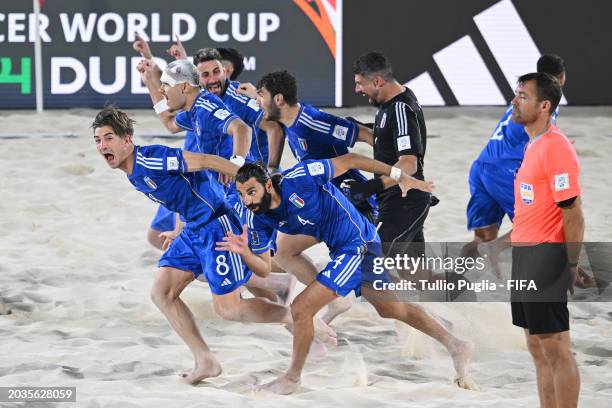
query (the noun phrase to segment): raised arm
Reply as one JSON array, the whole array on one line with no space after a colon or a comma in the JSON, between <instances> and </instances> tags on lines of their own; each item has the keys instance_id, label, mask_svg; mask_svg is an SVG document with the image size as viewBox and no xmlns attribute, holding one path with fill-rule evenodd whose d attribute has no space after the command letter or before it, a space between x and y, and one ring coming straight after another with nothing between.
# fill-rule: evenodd
<instances>
[{"instance_id":1,"label":"raised arm","mask_svg":"<svg viewBox=\"0 0 612 408\"><path fill-rule=\"evenodd\" d=\"M154 68L158 67L150 60L144 59L138 64L137 68L141 76L142 81L146 85L153 103L154 107L165 99L161 91L161 70L158 76L158 71ZM159 118L163 125L172 133L178 133L185 130L181 128L175 123L175 113L172 113L167 110L159 113Z\"/></svg>"},{"instance_id":2,"label":"raised arm","mask_svg":"<svg viewBox=\"0 0 612 408\"><path fill-rule=\"evenodd\" d=\"M227 129L227 133L233 136L233 155L243 157L241 158L246 158L250 149L252 135L252 131L250 127L240 119L236 118L237 119L232 120Z\"/></svg>"},{"instance_id":3,"label":"raised arm","mask_svg":"<svg viewBox=\"0 0 612 408\"><path fill-rule=\"evenodd\" d=\"M351 169L356 169L385 176L389 176L399 186L402 191L402 196L405 196L408 190L412 188L428 192L432 191L434 187L433 182L427 181L419 180L411 176L397 167L393 167L379 161L371 159L355 153L351 153L337 157L331 160L334 172L334 178L342 174Z\"/></svg>"},{"instance_id":4,"label":"raised arm","mask_svg":"<svg viewBox=\"0 0 612 408\"><path fill-rule=\"evenodd\" d=\"M279 169L285 142L285 135L283 130L279 123L274 121L270 121L263 119L260 123L259 127L266 132L268 139L268 146L269 156L267 166L269 170L274 171Z\"/></svg>"}]
</instances>

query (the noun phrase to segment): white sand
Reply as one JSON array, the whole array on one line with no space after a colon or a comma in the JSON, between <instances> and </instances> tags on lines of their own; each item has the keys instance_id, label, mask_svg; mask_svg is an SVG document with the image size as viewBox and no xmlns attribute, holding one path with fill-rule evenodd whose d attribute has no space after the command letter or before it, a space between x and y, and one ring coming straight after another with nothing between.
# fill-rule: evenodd
<instances>
[{"instance_id":1,"label":"white sand","mask_svg":"<svg viewBox=\"0 0 612 408\"><path fill-rule=\"evenodd\" d=\"M54 134L75 132L78 138L1 139L0 218L0 312L12 314L0 316L0 385L77 386L78 407L181 407L226 406L296 407L445 406L472 407L515 407L538 406L534 370L520 330L511 325L508 304L428 304L424 305L454 323L457 333L476 342L477 355L472 366L473 379L482 387L481 393L458 389L451 384L452 366L444 350L413 330L378 318L369 305L361 303L335 321L340 344L324 361L307 363L301 392L287 397L252 393L253 385L270 380L288 367L292 339L281 326L224 322L214 315L207 286L198 282L187 289L183 297L195 313L204 336L223 365L223 376L194 387L182 383L174 373L192 366L191 355L149 299L149 290L159 253L146 244L145 231L157 206L132 188L122 172L110 170L96 152L89 127L94 110L52 111L39 115L26 111L0 113L0 134ZM485 143L504 108L439 110L427 111L429 135L425 174L436 182L441 204L432 210L426 224L426 238L431 241L459 241L471 238L465 227L465 207L468 200L468 167ZM558 125L575 140L582 164L587 241L612 241L609 158L612 154L612 116L609 109L584 110L564 108ZM612 304L573 304L571 308L573 343L582 377L581 407L609 407L612 399ZM134 111L138 133L166 133L150 111ZM361 109L349 112L366 121L373 110ZM310 252L319 261L326 257L323 247ZM137 137L136 143L152 143Z\"/></svg>"}]
</instances>

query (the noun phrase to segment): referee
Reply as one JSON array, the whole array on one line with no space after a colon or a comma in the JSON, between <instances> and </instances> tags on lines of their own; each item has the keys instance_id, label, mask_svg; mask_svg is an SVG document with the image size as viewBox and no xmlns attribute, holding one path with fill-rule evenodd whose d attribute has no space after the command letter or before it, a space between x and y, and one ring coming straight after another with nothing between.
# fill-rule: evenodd
<instances>
[{"instance_id":1,"label":"referee","mask_svg":"<svg viewBox=\"0 0 612 408\"><path fill-rule=\"evenodd\" d=\"M579 175L580 168L576 152L567 137L553 124L551 117L561 98L561 85L556 78L545 73L533 73L520 76L515 97L512 102L512 121L524 125L529 138L523 161L516 176L514 188L515 200L515 215L512 234L512 279L516 282L522 280L534 282L538 290L532 292L516 290L512 293L512 323L524 329L528 348L535 362L540 404L547 407L577 407L580 385L579 371L570 347L569 316L567 305L567 290L573 291L574 284L584 288L590 279L577 268L579 254L584 232L584 219L581 205Z\"/></svg>"},{"instance_id":2,"label":"referee","mask_svg":"<svg viewBox=\"0 0 612 408\"><path fill-rule=\"evenodd\" d=\"M426 149L426 128L422 110L413 92L398 82L394 77L391 64L387 60L385 56L378 52L370 52L359 57L352 67L356 84L355 91L369 97L369 103L378 107L374 125L374 159L399 168L416 178L423 180L424 157ZM432 202L432 194L412 189L403 198L399 188L391 178L378 176L365 183L351 183L349 187L351 196L362 197L377 194L379 213L377 224L385 255L390 258L408 252L413 256L420 256L424 250L424 241L423 226Z\"/></svg>"}]
</instances>

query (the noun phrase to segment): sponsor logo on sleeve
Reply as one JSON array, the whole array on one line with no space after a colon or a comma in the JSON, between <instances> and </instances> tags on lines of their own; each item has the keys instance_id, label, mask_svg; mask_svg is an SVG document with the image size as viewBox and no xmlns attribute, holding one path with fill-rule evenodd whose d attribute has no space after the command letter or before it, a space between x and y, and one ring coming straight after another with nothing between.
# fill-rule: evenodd
<instances>
[{"instance_id":1,"label":"sponsor logo on sleeve","mask_svg":"<svg viewBox=\"0 0 612 408\"><path fill-rule=\"evenodd\" d=\"M178 170L179 166L178 158L176 157L167 157L167 170L169 171L174 170Z\"/></svg>"},{"instance_id":2,"label":"sponsor logo on sleeve","mask_svg":"<svg viewBox=\"0 0 612 408\"><path fill-rule=\"evenodd\" d=\"M563 173L561 174L557 174L554 176L555 182L555 191L559 191L566 190L570 188L570 184L569 177L568 173Z\"/></svg>"},{"instance_id":3,"label":"sponsor logo on sleeve","mask_svg":"<svg viewBox=\"0 0 612 408\"><path fill-rule=\"evenodd\" d=\"M333 136L338 139L345 141L348 133L348 127L341 126L337 124L334 128L333 132Z\"/></svg>"},{"instance_id":4,"label":"sponsor logo on sleeve","mask_svg":"<svg viewBox=\"0 0 612 408\"><path fill-rule=\"evenodd\" d=\"M397 146L399 151L406 150L411 148L411 142L410 137L408 134L407 136L403 136L398 138L397 141Z\"/></svg>"},{"instance_id":5,"label":"sponsor logo on sleeve","mask_svg":"<svg viewBox=\"0 0 612 408\"><path fill-rule=\"evenodd\" d=\"M314 163L309 163L307 164L308 170L311 176L321 175L325 173L325 171L324 166L322 162L312 162Z\"/></svg>"},{"instance_id":6,"label":"sponsor logo on sleeve","mask_svg":"<svg viewBox=\"0 0 612 408\"><path fill-rule=\"evenodd\" d=\"M533 203L535 196L534 197L534 192L533 185L527 183L521 182L520 187L520 194L522 199L525 204L529 205Z\"/></svg>"},{"instance_id":7,"label":"sponsor logo on sleeve","mask_svg":"<svg viewBox=\"0 0 612 408\"><path fill-rule=\"evenodd\" d=\"M219 109L214 112L214 116L221 120L225 120L231 113L225 109Z\"/></svg>"}]
</instances>

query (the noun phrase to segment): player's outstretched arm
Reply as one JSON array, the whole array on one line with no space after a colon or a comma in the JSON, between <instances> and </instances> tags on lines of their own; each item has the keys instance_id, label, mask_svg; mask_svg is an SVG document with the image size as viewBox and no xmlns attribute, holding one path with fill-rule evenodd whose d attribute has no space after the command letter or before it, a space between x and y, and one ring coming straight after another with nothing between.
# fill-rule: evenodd
<instances>
[{"instance_id":1,"label":"player's outstretched arm","mask_svg":"<svg viewBox=\"0 0 612 408\"><path fill-rule=\"evenodd\" d=\"M271 257L269 251L255 255L248 246L247 224L244 224L242 234L238 235L230 232L221 242L217 242L216 251L228 251L236 253L240 255L243 261L249 268L254 273L259 276L264 278L268 276L271 271Z\"/></svg>"},{"instance_id":2,"label":"player's outstretched arm","mask_svg":"<svg viewBox=\"0 0 612 408\"><path fill-rule=\"evenodd\" d=\"M359 130L357 138L358 141L364 142L372 146L374 145L374 139L372 130L362 125L359 125Z\"/></svg>"},{"instance_id":3,"label":"player's outstretched arm","mask_svg":"<svg viewBox=\"0 0 612 408\"><path fill-rule=\"evenodd\" d=\"M409 189L416 189L428 192L432 191L434 187L433 182L420 180L417 179L404 172L400 168L390 166L382 162L368 158L364 156L354 153L350 153L345 155L337 157L331 160L334 170L334 177L337 177L350 169L356 169L389 177L395 181L400 187L404 197Z\"/></svg>"},{"instance_id":4,"label":"player's outstretched arm","mask_svg":"<svg viewBox=\"0 0 612 408\"><path fill-rule=\"evenodd\" d=\"M190 172L205 170L213 170L231 177L235 177L239 167L235 164L221 157L215 155L195 153L187 151L183 151L183 158L187 166L187 171Z\"/></svg>"}]
</instances>

